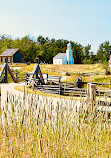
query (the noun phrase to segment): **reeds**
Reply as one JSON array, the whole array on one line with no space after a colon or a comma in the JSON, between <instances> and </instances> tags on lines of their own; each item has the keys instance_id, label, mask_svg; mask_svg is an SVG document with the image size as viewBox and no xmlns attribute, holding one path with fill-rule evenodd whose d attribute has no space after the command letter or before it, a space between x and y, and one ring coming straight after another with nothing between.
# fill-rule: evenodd
<instances>
[{"instance_id":1,"label":"reeds","mask_svg":"<svg viewBox=\"0 0 111 158\"><path fill-rule=\"evenodd\" d=\"M7 93L7 100L5 106L1 105L0 118L0 149L1 157L44 157L48 158L55 157L94 157L98 157L102 158L111 156L110 152L111 144L111 124L108 119L108 114L104 112L99 112L97 107L90 104L86 106L86 104L81 98L81 102L76 101L72 100L54 99L47 97L36 95L28 94L24 94L24 97L14 95L10 93Z\"/></svg>"}]
</instances>

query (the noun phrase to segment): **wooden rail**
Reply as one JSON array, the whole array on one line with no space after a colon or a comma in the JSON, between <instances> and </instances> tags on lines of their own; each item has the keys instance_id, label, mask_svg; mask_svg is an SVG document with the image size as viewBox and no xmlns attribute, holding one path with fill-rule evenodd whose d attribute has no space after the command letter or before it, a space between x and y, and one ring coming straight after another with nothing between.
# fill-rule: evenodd
<instances>
[{"instance_id":1,"label":"wooden rail","mask_svg":"<svg viewBox=\"0 0 111 158\"><path fill-rule=\"evenodd\" d=\"M100 72L96 71L98 72L75 72L77 73L71 72L67 72L72 75L75 74L77 74L82 76L86 76L97 75L105 75L106 74L105 70L104 72ZM62 73L66 74L66 72L60 71L53 69L55 70L51 69L53 70L49 69L41 68L44 70L53 72Z\"/></svg>"},{"instance_id":2,"label":"wooden rail","mask_svg":"<svg viewBox=\"0 0 111 158\"><path fill-rule=\"evenodd\" d=\"M108 83L94 82L83 82L83 84L88 84L88 83L100 85L110 85L110 82Z\"/></svg>"},{"instance_id":3,"label":"wooden rail","mask_svg":"<svg viewBox=\"0 0 111 158\"><path fill-rule=\"evenodd\" d=\"M35 89L46 92L56 94L67 95L76 96L80 95L78 96L86 96L86 89L82 88L84 89L80 88L81 89L77 88L73 88L75 87L71 88L67 87L64 89L64 86L61 84L57 85L37 85L35 88Z\"/></svg>"},{"instance_id":4,"label":"wooden rail","mask_svg":"<svg viewBox=\"0 0 111 158\"><path fill-rule=\"evenodd\" d=\"M9 66L8 65L8 70L15 83L17 83L18 82L11 70Z\"/></svg>"}]
</instances>

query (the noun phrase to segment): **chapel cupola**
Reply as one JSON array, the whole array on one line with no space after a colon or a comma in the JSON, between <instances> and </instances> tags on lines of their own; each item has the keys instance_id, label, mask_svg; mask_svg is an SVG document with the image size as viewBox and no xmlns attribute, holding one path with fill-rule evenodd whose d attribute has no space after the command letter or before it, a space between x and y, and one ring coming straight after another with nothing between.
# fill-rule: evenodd
<instances>
[{"instance_id":1,"label":"chapel cupola","mask_svg":"<svg viewBox=\"0 0 111 158\"><path fill-rule=\"evenodd\" d=\"M68 43L67 46L66 54L67 56L67 64L74 64L74 61L72 48L71 43Z\"/></svg>"},{"instance_id":2,"label":"chapel cupola","mask_svg":"<svg viewBox=\"0 0 111 158\"><path fill-rule=\"evenodd\" d=\"M68 43L67 46L67 50L71 50L72 48L71 47L71 43Z\"/></svg>"}]
</instances>

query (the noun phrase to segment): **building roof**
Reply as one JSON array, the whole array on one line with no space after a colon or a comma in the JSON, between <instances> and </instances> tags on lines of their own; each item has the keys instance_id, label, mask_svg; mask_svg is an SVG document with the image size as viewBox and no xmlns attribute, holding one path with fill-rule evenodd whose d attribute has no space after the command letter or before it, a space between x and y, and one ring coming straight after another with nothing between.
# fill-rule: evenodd
<instances>
[{"instance_id":1,"label":"building roof","mask_svg":"<svg viewBox=\"0 0 111 158\"><path fill-rule=\"evenodd\" d=\"M61 59L65 57L66 55L66 53L59 53L52 59Z\"/></svg>"},{"instance_id":2,"label":"building roof","mask_svg":"<svg viewBox=\"0 0 111 158\"><path fill-rule=\"evenodd\" d=\"M0 56L12 56L20 49L18 48L15 48L11 49L6 49Z\"/></svg>"}]
</instances>

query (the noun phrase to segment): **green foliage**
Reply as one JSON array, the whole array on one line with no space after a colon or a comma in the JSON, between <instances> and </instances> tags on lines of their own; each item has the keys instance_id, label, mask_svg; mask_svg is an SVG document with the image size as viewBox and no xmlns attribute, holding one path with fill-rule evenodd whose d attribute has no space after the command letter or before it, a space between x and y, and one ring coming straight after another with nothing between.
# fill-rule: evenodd
<instances>
[{"instance_id":1,"label":"green foliage","mask_svg":"<svg viewBox=\"0 0 111 158\"><path fill-rule=\"evenodd\" d=\"M86 58L83 60L84 65L85 64L90 64L91 62L91 60Z\"/></svg>"},{"instance_id":2,"label":"green foliage","mask_svg":"<svg viewBox=\"0 0 111 158\"><path fill-rule=\"evenodd\" d=\"M56 40L54 38L50 39L48 37L38 36L36 40L35 37L27 36L24 37L20 39L20 38L13 39L9 36L4 35L0 35L0 54L5 50L9 48L18 48L21 50L25 57L25 61L35 62L35 60L38 56L40 60L40 62L44 62L51 64L52 62L53 57L59 53L65 53L67 48L67 43L68 45L69 41L67 40L60 39ZM70 42L72 45L73 55L75 64L79 64L84 63L89 64L99 62L104 62L106 63L109 59L109 48L111 48L109 41L107 41L101 44L98 50L97 55L93 55L95 54L91 51L91 45L88 44L88 45L84 47L79 43L72 41L70 41Z\"/></svg>"},{"instance_id":3,"label":"green foliage","mask_svg":"<svg viewBox=\"0 0 111 158\"><path fill-rule=\"evenodd\" d=\"M95 83L96 82L109 83L110 79L111 81L111 76L105 77L104 75L103 77L99 77L94 79Z\"/></svg>"},{"instance_id":4,"label":"green foliage","mask_svg":"<svg viewBox=\"0 0 111 158\"><path fill-rule=\"evenodd\" d=\"M101 44L100 45L97 53L97 57L98 61L103 63L106 64L109 60L109 55L110 57L109 52L110 47L111 49L110 43L111 42L107 41Z\"/></svg>"}]
</instances>

